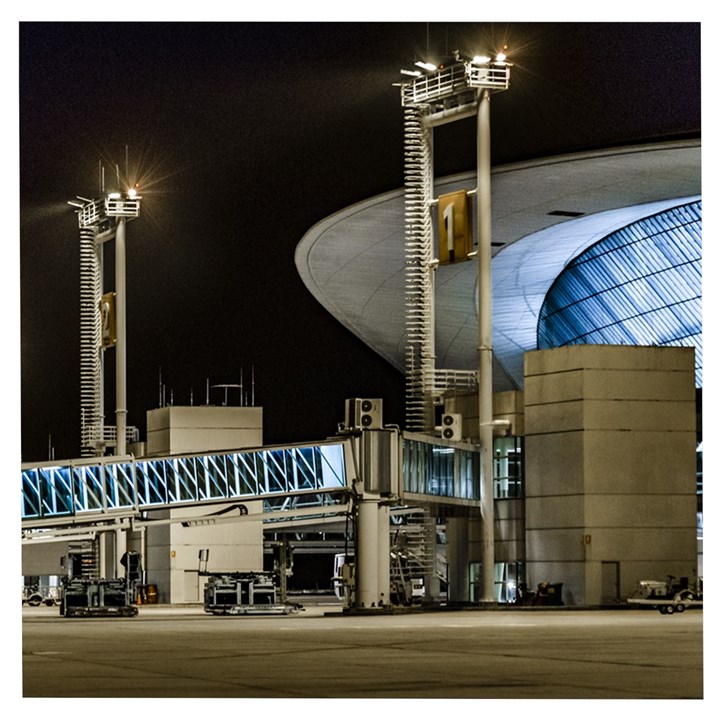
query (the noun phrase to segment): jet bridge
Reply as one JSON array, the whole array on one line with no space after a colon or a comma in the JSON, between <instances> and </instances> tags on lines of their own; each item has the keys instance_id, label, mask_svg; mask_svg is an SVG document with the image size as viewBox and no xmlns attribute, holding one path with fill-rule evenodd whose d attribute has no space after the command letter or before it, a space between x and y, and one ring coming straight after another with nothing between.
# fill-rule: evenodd
<instances>
[{"instance_id":1,"label":"jet bridge","mask_svg":"<svg viewBox=\"0 0 720 720\"><path fill-rule=\"evenodd\" d=\"M71 460L61 463L23 464L21 468L21 514L23 530L110 521L139 516L144 511L216 503L263 499L274 507L280 499L311 495L317 498L309 504L325 505L334 503L336 498L349 489L351 458L350 439L317 443L200 454L176 455L153 458L111 457Z\"/></svg>"}]
</instances>

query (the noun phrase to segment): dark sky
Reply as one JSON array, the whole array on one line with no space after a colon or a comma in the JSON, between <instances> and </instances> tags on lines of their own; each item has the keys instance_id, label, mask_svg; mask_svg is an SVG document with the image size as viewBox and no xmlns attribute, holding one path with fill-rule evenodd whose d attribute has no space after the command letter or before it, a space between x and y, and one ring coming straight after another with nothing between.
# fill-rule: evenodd
<instances>
[{"instance_id":1,"label":"dark sky","mask_svg":"<svg viewBox=\"0 0 720 720\"><path fill-rule=\"evenodd\" d=\"M403 186L403 135L397 71L429 53L434 59L454 49L470 54L507 44L513 66L510 89L492 98L492 162L496 164L616 144L700 135L700 23L262 23L20 22L19 27L21 438L22 461L47 460L50 435L57 459L79 456L79 240L76 217L67 200L98 196L98 165L112 178L116 167L141 183L142 215L127 226L128 423L145 430L145 412L159 405L159 373L174 404L205 403L206 384L247 382L254 367L256 404L264 406L266 444L321 439L335 432L347 397L383 397L386 422L404 424L404 377L346 330L316 302L300 280L294 264L295 247L312 224L351 204ZM474 127L463 121L437 131L436 175L471 169L474 161ZM115 424L111 359L106 368L107 424Z\"/></svg>"}]
</instances>

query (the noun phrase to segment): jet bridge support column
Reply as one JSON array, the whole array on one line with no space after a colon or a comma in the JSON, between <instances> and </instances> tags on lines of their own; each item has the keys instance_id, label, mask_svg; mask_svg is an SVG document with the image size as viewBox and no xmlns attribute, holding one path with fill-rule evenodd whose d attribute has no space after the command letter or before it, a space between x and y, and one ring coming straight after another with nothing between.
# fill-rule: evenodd
<instances>
[{"instance_id":1,"label":"jet bridge support column","mask_svg":"<svg viewBox=\"0 0 720 720\"><path fill-rule=\"evenodd\" d=\"M379 495L364 494L358 505L357 514L358 552L357 551L356 603L358 608L378 608L387 602L389 585L389 550L386 559L380 555L384 549L388 549L388 542L381 541L383 522ZM389 535L389 529L386 524L384 534Z\"/></svg>"},{"instance_id":2,"label":"jet bridge support column","mask_svg":"<svg viewBox=\"0 0 720 720\"><path fill-rule=\"evenodd\" d=\"M390 604L390 503L397 498L399 478L399 432L395 429L372 429L363 431L358 439L361 481L358 485L356 539L356 583L355 602L356 608L379 608Z\"/></svg>"}]
</instances>

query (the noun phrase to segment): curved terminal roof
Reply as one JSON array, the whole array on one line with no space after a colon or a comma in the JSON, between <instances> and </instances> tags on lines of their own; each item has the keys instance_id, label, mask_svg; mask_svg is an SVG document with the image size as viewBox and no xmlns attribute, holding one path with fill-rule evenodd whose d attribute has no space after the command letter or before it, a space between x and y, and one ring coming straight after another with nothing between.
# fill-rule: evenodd
<instances>
[{"instance_id":1,"label":"curved terminal roof","mask_svg":"<svg viewBox=\"0 0 720 720\"><path fill-rule=\"evenodd\" d=\"M496 391L523 387L523 353L537 348L538 318L548 292L567 264L596 243L628 225L673 208L701 199L701 141L685 141L610 149L544 159L494 168L492 175L493 313L493 339ZM321 304L356 335L398 369L404 370L405 336L403 188L346 208L311 227L296 248L295 261L304 283ZM471 369L477 366L476 264L472 261L439 267L436 272L436 367L446 369ZM435 180L435 195L476 186L473 172ZM657 344L653 338L644 338L637 344Z\"/></svg>"}]
</instances>

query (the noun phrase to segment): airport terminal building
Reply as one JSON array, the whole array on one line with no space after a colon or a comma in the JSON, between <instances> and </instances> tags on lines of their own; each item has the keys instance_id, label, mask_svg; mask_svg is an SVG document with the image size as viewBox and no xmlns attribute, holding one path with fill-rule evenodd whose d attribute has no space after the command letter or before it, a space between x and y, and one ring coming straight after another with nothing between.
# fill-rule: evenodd
<instances>
[{"instance_id":1,"label":"airport terminal building","mask_svg":"<svg viewBox=\"0 0 720 720\"><path fill-rule=\"evenodd\" d=\"M141 585L153 588L160 603L200 602L212 574L261 571L279 557L282 585L287 577L287 558L325 554L332 565L313 579L316 588L335 585L349 608L366 609L413 603L519 603L534 589L554 592L551 600L574 606L613 605L631 596L640 580L675 578L687 586L702 576L702 254L701 146L699 140L657 142L489 167L489 96L508 87L509 65L505 62L456 58L450 65L418 76L401 87L405 133L405 186L339 211L310 228L295 249L296 267L307 288L323 307L406 377L406 416L403 428L384 423L381 398L349 398L335 437L283 447L264 447L261 407L162 406L148 413L147 438L141 441L126 424L124 361L124 276L116 273L116 291L102 293L102 243L115 239L116 271L124 266L125 223L139 214L140 198L133 190L77 203L81 244L82 459L22 465L23 573L27 579L66 575L121 576L131 554L142 557ZM467 117L477 118L477 171L443 178L433 177L433 127ZM117 426L104 426L102 352L112 347L116 354ZM105 337L106 328L118 326L116 337Z\"/></svg>"},{"instance_id":2,"label":"airport terminal building","mask_svg":"<svg viewBox=\"0 0 720 720\"><path fill-rule=\"evenodd\" d=\"M514 600L517 586L562 582L565 604L599 605L630 596L640 579L702 576L702 370L700 142L689 141L618 148L495 168L492 173L492 265L495 599ZM307 286L327 310L398 369L408 372L406 353L409 332L407 284L406 192L399 190L347 208L312 227L296 250L296 264ZM473 262L434 265L434 358L440 375L473 372L477 365L477 317L478 269ZM438 507L449 543L466 549L459 554L447 552L449 597L477 599L481 541L478 519ZM474 390L442 386L431 399L437 435L471 443L478 438L478 401ZM432 194L439 199L473 187L473 174L436 179ZM432 219L441 226L440 208Z\"/></svg>"}]
</instances>

